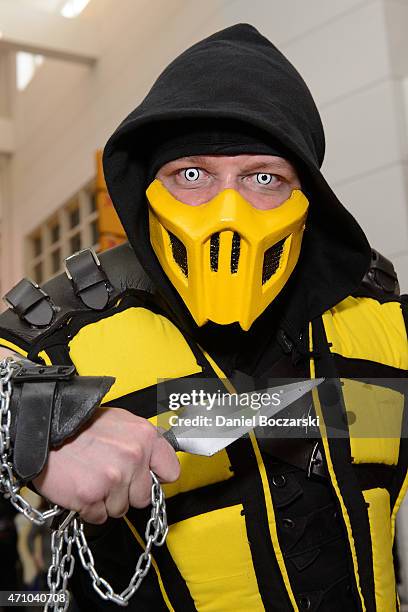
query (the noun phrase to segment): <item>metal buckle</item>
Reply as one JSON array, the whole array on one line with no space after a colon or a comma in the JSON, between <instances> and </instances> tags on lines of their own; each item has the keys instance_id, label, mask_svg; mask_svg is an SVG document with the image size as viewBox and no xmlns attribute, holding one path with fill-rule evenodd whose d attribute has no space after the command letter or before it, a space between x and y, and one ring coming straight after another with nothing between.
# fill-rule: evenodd
<instances>
[{"instance_id":1,"label":"metal buckle","mask_svg":"<svg viewBox=\"0 0 408 612\"><path fill-rule=\"evenodd\" d=\"M313 472L314 465L316 464L316 457L319 450L319 442L316 442L312 450L307 468L307 477L309 478L312 476Z\"/></svg>"},{"instance_id":2,"label":"metal buckle","mask_svg":"<svg viewBox=\"0 0 408 612\"><path fill-rule=\"evenodd\" d=\"M67 257L64 262L64 266L65 272L69 280L71 281L73 280L72 276L69 271L67 265L67 261L68 261L83 253L88 252L90 252L93 259L96 264L100 269L101 265L101 264L99 259L96 253L92 247L82 249Z\"/></svg>"},{"instance_id":3,"label":"metal buckle","mask_svg":"<svg viewBox=\"0 0 408 612\"><path fill-rule=\"evenodd\" d=\"M34 288L39 290L44 297L49 300L50 298L46 292L34 281L28 278L24 278L23 280L24 280L31 284ZM7 293L6 295L2 297L3 301L7 306L9 308L13 311L15 311L15 307L7 298Z\"/></svg>"},{"instance_id":4,"label":"metal buckle","mask_svg":"<svg viewBox=\"0 0 408 612\"><path fill-rule=\"evenodd\" d=\"M23 321L33 327L46 327L51 324L58 309L53 302L51 297L35 282L27 278L23 278L19 283L9 290L7 294L3 296L3 300L10 310L16 314Z\"/></svg>"}]
</instances>

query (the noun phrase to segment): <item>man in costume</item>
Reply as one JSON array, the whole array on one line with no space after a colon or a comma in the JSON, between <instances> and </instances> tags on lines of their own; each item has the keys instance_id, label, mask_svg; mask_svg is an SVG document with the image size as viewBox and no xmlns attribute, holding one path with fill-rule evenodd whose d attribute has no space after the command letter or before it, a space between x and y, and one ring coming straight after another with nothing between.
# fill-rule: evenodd
<instances>
[{"instance_id":1,"label":"man in costume","mask_svg":"<svg viewBox=\"0 0 408 612\"><path fill-rule=\"evenodd\" d=\"M89 538L98 571L119 591L126 585L141 552L150 499L151 469L164 483L170 528L165 545L153 552L154 564L129 605L129 609L222 612L233 610L395 610L398 606L392 554L395 518L406 488L407 448L401 429L403 406L395 409L399 435L383 439L384 416L374 408L368 417L374 431L369 439L355 436L345 411L351 412L346 388L341 402L316 401L307 408L321 417L320 431L313 438L259 441L251 433L210 458L175 452L156 431L157 397L165 387L164 379L184 380L250 377L262 389L273 379L328 377L405 379L408 369L405 299L398 297L392 266L378 254L370 263L371 250L360 227L335 196L320 172L324 154L324 135L318 111L303 80L286 58L252 26L236 25L199 42L173 61L162 73L143 102L121 124L105 146L104 167L107 186L131 244L101 255L100 263L86 250L67 260L68 275L49 282L41 290L24 281L7 295L11 309L0 318L3 343L40 363L74 366L78 377L115 377L104 389L103 408L77 407L63 420L64 402L59 400L60 431L51 413L50 453L33 469L35 448L27 465L17 429L24 429L23 411L14 435L18 472L52 502L77 511L88 523ZM78 565L70 583L81 609L117 609L93 591L85 571ZM332 418L348 425L343 439L325 437L325 426ZM351 407L355 414L365 401Z\"/></svg>"}]
</instances>

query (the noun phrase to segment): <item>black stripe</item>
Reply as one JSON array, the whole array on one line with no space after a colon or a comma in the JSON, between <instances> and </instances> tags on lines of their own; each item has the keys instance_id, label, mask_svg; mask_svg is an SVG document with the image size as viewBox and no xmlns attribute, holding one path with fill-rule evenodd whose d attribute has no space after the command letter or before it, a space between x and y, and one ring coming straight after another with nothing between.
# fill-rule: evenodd
<instances>
[{"instance_id":1,"label":"black stripe","mask_svg":"<svg viewBox=\"0 0 408 612\"><path fill-rule=\"evenodd\" d=\"M131 532L128 526L123 519L109 519L103 526L91 526L96 536L87 536L91 550L95 558L96 569L101 576L110 582L116 592L120 593L126 588L134 572L137 560L143 550ZM117 612L118 608L116 604L105 601L99 596L93 588L90 576L83 568L75 548L75 569L69 584L81 612L88 612L88 610ZM126 610L133 612L163 612L169 610L162 596L156 572L151 568L141 584L139 589L130 600ZM156 552L153 546L153 556Z\"/></svg>"},{"instance_id":2,"label":"black stripe","mask_svg":"<svg viewBox=\"0 0 408 612\"><path fill-rule=\"evenodd\" d=\"M399 303L404 296L399 296L394 294L387 294L380 289L376 290L374 287L370 288L366 286L360 286L357 290L352 293L351 296L357 298L370 298L376 301L381 304L392 302Z\"/></svg>"},{"instance_id":3,"label":"black stripe","mask_svg":"<svg viewBox=\"0 0 408 612\"><path fill-rule=\"evenodd\" d=\"M196 612L196 608L192 597L185 581L182 576L169 551L166 544L158 548L153 547L152 553L157 563L165 590L173 608L177 611L188 612ZM128 518L140 534L144 537L144 533L148 518L150 517L151 508L143 509L130 508L127 514ZM157 609L150 607L149 612Z\"/></svg>"},{"instance_id":4,"label":"black stripe","mask_svg":"<svg viewBox=\"0 0 408 612\"><path fill-rule=\"evenodd\" d=\"M262 481L255 454L250 441L246 435L230 445L226 449L234 476L233 483L236 483L245 518L246 527L254 570L261 598L266 612L291 612L293 608L276 557L271 538ZM209 362L203 365L208 376L215 376L219 379Z\"/></svg>"},{"instance_id":5,"label":"black stripe","mask_svg":"<svg viewBox=\"0 0 408 612\"><path fill-rule=\"evenodd\" d=\"M345 357L336 353L332 353L332 355L336 365L337 375L347 378L368 378L399 379L407 377L408 371L391 366L368 360Z\"/></svg>"},{"instance_id":6,"label":"black stripe","mask_svg":"<svg viewBox=\"0 0 408 612\"><path fill-rule=\"evenodd\" d=\"M141 389L138 389L130 393L109 401L103 405L123 408L146 419L169 410L169 394L177 392L177 393L188 392L202 386L194 382L203 375L200 372L193 374L178 378L166 380Z\"/></svg>"},{"instance_id":7,"label":"black stripe","mask_svg":"<svg viewBox=\"0 0 408 612\"><path fill-rule=\"evenodd\" d=\"M350 520L357 557L361 591L363 595L367 612L372 612L376 611L371 538L367 507L356 474L351 463L350 439L327 437L332 461L337 480ZM334 379L338 378L335 363L329 348L322 318L313 320L313 345L315 352L316 376L322 376ZM343 397L334 405L328 401L318 386L318 391L324 422L333 422L334 407L337 407L336 421L347 423ZM350 550L349 560L350 574L355 578L354 569ZM356 600L361 610L362 606L355 587Z\"/></svg>"},{"instance_id":8,"label":"black stripe","mask_svg":"<svg viewBox=\"0 0 408 612\"><path fill-rule=\"evenodd\" d=\"M379 487L389 490L396 475L396 467L394 466L379 464L373 464L366 463L362 464L352 464L357 477L361 489L364 490Z\"/></svg>"},{"instance_id":9,"label":"black stripe","mask_svg":"<svg viewBox=\"0 0 408 612\"><path fill-rule=\"evenodd\" d=\"M245 518L248 538L255 572L261 598L266 612L291 611L293 608L277 562L271 539L261 477L259 471L255 455L250 442L247 438L241 438L227 448L229 458L234 471Z\"/></svg>"},{"instance_id":10,"label":"black stripe","mask_svg":"<svg viewBox=\"0 0 408 612\"><path fill-rule=\"evenodd\" d=\"M406 436L401 439L400 446L400 450L398 463L396 467L394 480L390 489L390 500L391 510L392 510L398 497L400 491L405 479L407 475L408 455L408 440Z\"/></svg>"},{"instance_id":11,"label":"black stripe","mask_svg":"<svg viewBox=\"0 0 408 612\"><path fill-rule=\"evenodd\" d=\"M406 295L401 296L400 301L401 299L401 308L407 332L408 334L408 294Z\"/></svg>"},{"instance_id":12,"label":"black stripe","mask_svg":"<svg viewBox=\"0 0 408 612\"><path fill-rule=\"evenodd\" d=\"M237 487L236 479L233 476L231 479L212 484L179 494L166 500L168 520L170 525L189 518L223 508L239 504L241 501Z\"/></svg>"},{"instance_id":13,"label":"black stripe","mask_svg":"<svg viewBox=\"0 0 408 612\"><path fill-rule=\"evenodd\" d=\"M13 334L10 330L2 327L0 327L0 334L1 338L9 342L10 342L23 351L28 352L31 345L18 336ZM0 346L4 346L1 342L0 342ZM4 348L9 348L8 346ZM8 350L13 350L12 348Z\"/></svg>"},{"instance_id":14,"label":"black stripe","mask_svg":"<svg viewBox=\"0 0 408 612\"><path fill-rule=\"evenodd\" d=\"M111 400L103 405L108 406L120 407L140 416L147 419L159 414L169 411L170 406L169 402L170 394L175 393L179 394L184 393L190 393L194 390L198 391L202 390L209 393L215 393L223 387L218 379L210 378L212 379L204 378L201 372L178 378L170 379L135 391L115 399Z\"/></svg>"},{"instance_id":15,"label":"black stripe","mask_svg":"<svg viewBox=\"0 0 408 612\"><path fill-rule=\"evenodd\" d=\"M146 309L155 314L158 314L168 318L160 307L153 295L145 291L132 289L128 289L118 305L114 305L107 309L99 312L91 311L81 312L73 315L71 320L67 327L69 335L72 337L78 333L81 328L89 324L95 323L109 317L133 307L138 308L138 307Z\"/></svg>"}]
</instances>

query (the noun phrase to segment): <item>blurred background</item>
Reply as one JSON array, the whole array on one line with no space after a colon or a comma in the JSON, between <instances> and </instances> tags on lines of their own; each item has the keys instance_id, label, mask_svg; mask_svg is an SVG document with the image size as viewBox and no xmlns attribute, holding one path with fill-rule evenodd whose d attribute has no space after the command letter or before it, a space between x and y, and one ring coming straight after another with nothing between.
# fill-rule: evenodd
<instances>
[{"instance_id":1,"label":"blurred background","mask_svg":"<svg viewBox=\"0 0 408 612\"><path fill-rule=\"evenodd\" d=\"M98 153L115 127L141 100L158 74L176 54L205 36L236 22L250 22L269 38L292 60L312 90L326 128L327 150L324 172L336 193L362 225L372 245L395 264L402 291L408 291L408 35L408 0L399 0L109 0L0 0L0 282L2 295L24 276L41 283L63 270L63 259L79 249L93 245L98 251L123 241L123 233L106 193ZM408 602L408 503L402 509L398 529L398 543L402 599ZM38 541L31 556L27 553L26 526L18 520L25 581L33 580L38 564Z\"/></svg>"}]
</instances>

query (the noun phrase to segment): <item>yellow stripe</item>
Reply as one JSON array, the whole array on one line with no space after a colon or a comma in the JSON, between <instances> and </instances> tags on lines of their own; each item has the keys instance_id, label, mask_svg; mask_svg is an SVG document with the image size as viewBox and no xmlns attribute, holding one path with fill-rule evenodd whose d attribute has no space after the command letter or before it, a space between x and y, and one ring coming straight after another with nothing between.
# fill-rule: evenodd
<instances>
[{"instance_id":1,"label":"yellow stripe","mask_svg":"<svg viewBox=\"0 0 408 612\"><path fill-rule=\"evenodd\" d=\"M344 501L341 494L332 462L330 452L326 429L323 417L317 389L316 388L312 391L315 408L319 418L322 441L323 442L328 469L333 487L339 500L347 532L351 550L356 582L363 610L366 611L363 595L361 590L357 558L350 520ZM314 358L310 359L310 374L311 378L315 378L315 369ZM309 329L310 337L310 350L313 351L312 336L312 327L310 323Z\"/></svg>"},{"instance_id":2,"label":"yellow stripe","mask_svg":"<svg viewBox=\"0 0 408 612\"><path fill-rule=\"evenodd\" d=\"M275 514L267 476L265 467L254 432L250 432L250 438L255 455L264 491L264 496L268 519L268 523L271 539L278 564L290 599L295 612L299 612L296 602L290 583L282 552L280 546L276 526ZM223 382L230 393L236 393L235 389L222 371L210 356L200 347L216 373Z\"/></svg>"},{"instance_id":3,"label":"yellow stripe","mask_svg":"<svg viewBox=\"0 0 408 612\"><path fill-rule=\"evenodd\" d=\"M18 346L11 342L2 338L0 338L0 346L7 348L16 352L25 357L27 357L27 352L23 350Z\"/></svg>"},{"instance_id":4,"label":"yellow stripe","mask_svg":"<svg viewBox=\"0 0 408 612\"><path fill-rule=\"evenodd\" d=\"M51 365L52 363L50 358L47 353L43 350L37 355L44 360L45 365Z\"/></svg>"},{"instance_id":5,"label":"yellow stripe","mask_svg":"<svg viewBox=\"0 0 408 612\"><path fill-rule=\"evenodd\" d=\"M199 345L198 346L199 348L205 356L208 361L217 375L222 381L224 385L230 393L236 393L235 389L229 380L210 355Z\"/></svg>"},{"instance_id":6,"label":"yellow stripe","mask_svg":"<svg viewBox=\"0 0 408 612\"><path fill-rule=\"evenodd\" d=\"M372 550L376 608L376 612L391 612L396 610L396 588L392 548L392 543L390 519L390 498L389 493L386 489L380 488L375 488L363 491L363 495L368 507L368 513L371 536L371 544Z\"/></svg>"},{"instance_id":7,"label":"yellow stripe","mask_svg":"<svg viewBox=\"0 0 408 612\"><path fill-rule=\"evenodd\" d=\"M167 594L164 587L158 566L152 555L151 557L152 561L152 565L156 572L159 584L160 590L167 607L171 612L175 612L171 604ZM129 520L125 515L124 519L126 523L131 531L133 535L144 551L145 549L145 544L139 533L137 531L133 524Z\"/></svg>"}]
</instances>

